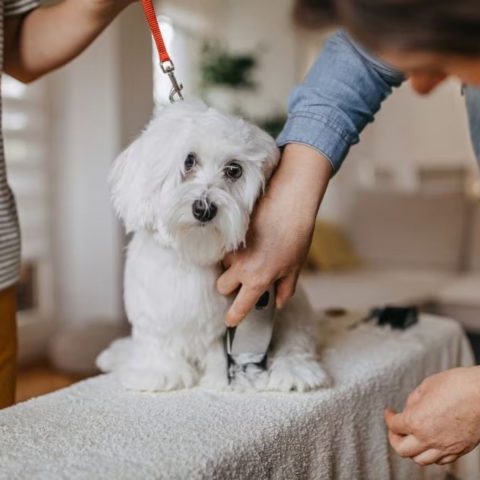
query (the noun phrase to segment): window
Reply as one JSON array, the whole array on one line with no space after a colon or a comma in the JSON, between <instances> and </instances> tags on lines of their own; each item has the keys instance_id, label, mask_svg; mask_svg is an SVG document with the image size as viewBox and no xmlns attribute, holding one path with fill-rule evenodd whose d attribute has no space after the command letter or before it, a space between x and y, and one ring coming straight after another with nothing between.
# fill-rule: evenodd
<instances>
[{"instance_id":1,"label":"window","mask_svg":"<svg viewBox=\"0 0 480 480\"><path fill-rule=\"evenodd\" d=\"M3 128L8 177L10 185L16 196L22 230L22 244L23 258L30 261L43 259L47 256L49 243L48 226L48 204L47 175L48 169L47 160L48 156L47 149L48 145L46 127L46 94L41 84L28 87L5 75L2 83L3 103Z\"/></svg>"},{"instance_id":2,"label":"window","mask_svg":"<svg viewBox=\"0 0 480 480\"><path fill-rule=\"evenodd\" d=\"M38 334L39 327L47 335L46 323L52 321L51 302L51 250L49 178L49 139L47 127L48 106L45 82L38 82L28 87L5 74L2 78L3 129L8 180L16 198L22 234L22 258L21 279L18 291L19 315L19 329L20 349L25 342L29 344L35 339L38 348L43 339ZM36 331L29 340L27 331L34 327Z\"/></svg>"}]
</instances>

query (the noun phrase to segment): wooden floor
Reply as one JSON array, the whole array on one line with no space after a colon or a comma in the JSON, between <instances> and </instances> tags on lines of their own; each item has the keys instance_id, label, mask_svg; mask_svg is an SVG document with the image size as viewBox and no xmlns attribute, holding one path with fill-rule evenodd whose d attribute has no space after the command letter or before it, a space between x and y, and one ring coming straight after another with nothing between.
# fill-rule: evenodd
<instances>
[{"instance_id":1,"label":"wooden floor","mask_svg":"<svg viewBox=\"0 0 480 480\"><path fill-rule=\"evenodd\" d=\"M29 366L21 367L18 373L17 380L16 399L17 403L66 387L84 378L79 376L65 374L57 371L50 366L45 362L40 362Z\"/></svg>"}]
</instances>

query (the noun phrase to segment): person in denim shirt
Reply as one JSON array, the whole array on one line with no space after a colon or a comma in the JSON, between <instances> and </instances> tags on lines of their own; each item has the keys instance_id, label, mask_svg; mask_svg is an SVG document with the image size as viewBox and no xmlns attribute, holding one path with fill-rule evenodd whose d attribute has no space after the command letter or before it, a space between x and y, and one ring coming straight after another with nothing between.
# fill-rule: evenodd
<instances>
[{"instance_id":1,"label":"person in denim shirt","mask_svg":"<svg viewBox=\"0 0 480 480\"><path fill-rule=\"evenodd\" d=\"M331 176L339 169L351 146L359 141L359 135L366 125L373 120L383 101L408 77L414 90L421 94L427 94L449 76L460 78L464 87L474 149L480 159L480 88L480 46L480 1L471 0L297 0L297 16L314 27L338 25L346 29L333 34L302 84L295 88L290 96L288 121L278 139L279 146L284 148L280 166L271 181L267 193L258 206L250 228L248 248L226 257L227 270L218 280L218 290L225 295L240 289L227 315L226 322L230 325L237 325L251 309L261 294L275 281L277 288L277 307L281 308L294 291L300 269L309 249L317 211ZM421 465L451 463L480 444L480 366L450 370L427 378L409 397L403 412L384 411L390 443L401 456L412 458Z\"/></svg>"}]
</instances>

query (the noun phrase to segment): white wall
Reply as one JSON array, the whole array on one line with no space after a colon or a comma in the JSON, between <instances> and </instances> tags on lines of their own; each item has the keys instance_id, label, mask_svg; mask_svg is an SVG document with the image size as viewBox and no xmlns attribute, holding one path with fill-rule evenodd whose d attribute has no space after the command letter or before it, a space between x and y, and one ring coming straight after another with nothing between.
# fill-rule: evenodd
<instances>
[{"instance_id":1,"label":"white wall","mask_svg":"<svg viewBox=\"0 0 480 480\"><path fill-rule=\"evenodd\" d=\"M418 168L434 169L456 167L476 168L476 161L471 144L464 100L460 93L460 86L452 79L428 97L421 97L413 92L409 85L405 84L386 101L373 124L369 125L361 136L360 144L353 147L342 169L332 181L320 211L320 216L342 223L347 221L350 208L355 196L355 191L359 184L368 183L373 179L374 169L379 168L392 173L396 187L406 189L418 188Z\"/></svg>"},{"instance_id":2,"label":"white wall","mask_svg":"<svg viewBox=\"0 0 480 480\"><path fill-rule=\"evenodd\" d=\"M468 134L468 124L464 99L461 93L461 86L457 81L451 80L441 86L429 96L423 97L414 93L408 84L404 85L386 101L375 122L366 132L363 140L368 146L371 160L376 164L425 166L458 165L469 165L474 158Z\"/></svg>"},{"instance_id":3,"label":"white wall","mask_svg":"<svg viewBox=\"0 0 480 480\"><path fill-rule=\"evenodd\" d=\"M242 97L242 107L254 118L262 118L286 110L287 97L298 76L299 61L296 55L297 41L297 33L293 27L291 18L292 0L272 0L259 2L255 0L227 1L229 7L227 14L227 44L234 50L242 52L258 52L259 66L257 73L258 87L255 91L245 93Z\"/></svg>"}]
</instances>

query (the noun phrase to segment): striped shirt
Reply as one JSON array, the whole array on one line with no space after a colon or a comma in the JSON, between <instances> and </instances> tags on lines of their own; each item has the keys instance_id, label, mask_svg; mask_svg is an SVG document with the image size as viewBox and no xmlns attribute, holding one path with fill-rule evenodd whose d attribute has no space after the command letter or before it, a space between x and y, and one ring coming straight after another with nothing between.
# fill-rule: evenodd
<instances>
[{"instance_id":1,"label":"striped shirt","mask_svg":"<svg viewBox=\"0 0 480 480\"><path fill-rule=\"evenodd\" d=\"M4 289L12 285L18 280L20 261L20 234L15 201L7 182L5 159L4 159L3 136L1 130L1 121L0 123L0 290ZM22 14L38 6L40 0L0 0L0 75L3 70L4 36L3 25L4 17ZM1 117L1 94L0 96L0 119Z\"/></svg>"}]
</instances>

